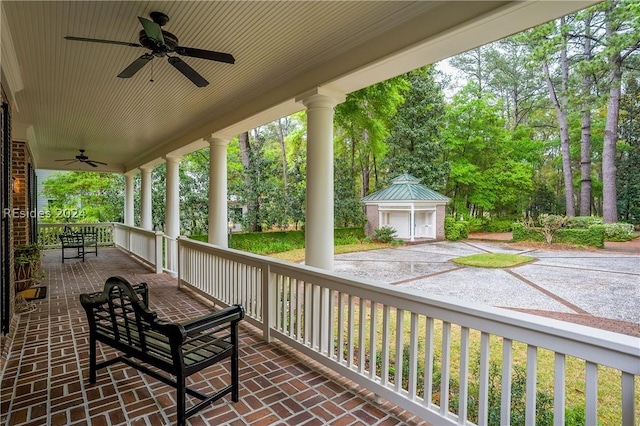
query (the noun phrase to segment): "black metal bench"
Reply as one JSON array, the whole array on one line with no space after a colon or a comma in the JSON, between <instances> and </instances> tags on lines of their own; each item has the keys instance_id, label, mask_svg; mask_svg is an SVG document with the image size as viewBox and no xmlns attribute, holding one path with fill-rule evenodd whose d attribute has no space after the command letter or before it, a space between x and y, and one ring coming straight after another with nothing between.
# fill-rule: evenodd
<instances>
[{"instance_id":1,"label":"black metal bench","mask_svg":"<svg viewBox=\"0 0 640 426\"><path fill-rule=\"evenodd\" d=\"M81 259L84 263L85 254L93 254L98 255L97 247L98 245L98 236L97 231L84 230L75 232L70 230L70 228L66 227L63 233L59 235L62 247L62 263L64 263L65 259ZM70 256L65 256L65 249L67 250L71 249L75 251L75 254Z\"/></svg>"},{"instance_id":2,"label":"black metal bench","mask_svg":"<svg viewBox=\"0 0 640 426\"><path fill-rule=\"evenodd\" d=\"M177 425L183 426L187 418L209 404L230 393L233 402L237 402L239 397L238 342L238 324L244 316L244 309L238 304L186 322L174 323L158 319L156 313L148 309L148 287L146 283L132 285L122 277L110 277L106 282L102 292L80 295L80 301L86 312L90 328L89 380L92 384L96 382L96 371L118 362L122 362L143 372L175 388L177 405ZM230 357L230 384L210 395L186 387L186 377ZM98 341L124 353L100 363L96 363L96 347ZM186 410L186 393L202 400ZM169 374L165 375L151 369L145 363Z\"/></svg>"}]
</instances>

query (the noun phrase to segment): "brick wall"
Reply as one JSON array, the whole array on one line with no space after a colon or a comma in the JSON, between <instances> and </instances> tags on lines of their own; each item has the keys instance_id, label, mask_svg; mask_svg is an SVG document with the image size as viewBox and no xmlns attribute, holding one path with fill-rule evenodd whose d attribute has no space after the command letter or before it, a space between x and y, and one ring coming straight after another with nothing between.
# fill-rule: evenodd
<instances>
[{"instance_id":1,"label":"brick wall","mask_svg":"<svg viewBox=\"0 0 640 426\"><path fill-rule=\"evenodd\" d=\"M30 162L30 157L26 142L18 141L12 141L12 175L15 180L13 194L13 209L18 209L19 212L23 214L22 217L14 217L13 222L13 227L14 245L19 245L28 244L30 240L29 218L28 215L31 211L31 206L29 205L28 186L28 166Z\"/></svg>"}]
</instances>

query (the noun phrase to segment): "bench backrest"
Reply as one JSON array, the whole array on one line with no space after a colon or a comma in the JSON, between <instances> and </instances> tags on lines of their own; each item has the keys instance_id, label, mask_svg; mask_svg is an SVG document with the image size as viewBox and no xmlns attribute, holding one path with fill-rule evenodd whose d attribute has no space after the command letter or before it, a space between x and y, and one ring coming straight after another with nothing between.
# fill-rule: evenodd
<instances>
[{"instance_id":1,"label":"bench backrest","mask_svg":"<svg viewBox=\"0 0 640 426\"><path fill-rule=\"evenodd\" d=\"M74 233L64 233L59 235L61 242L64 247L78 247L84 245L84 236L80 234Z\"/></svg>"},{"instance_id":2,"label":"bench backrest","mask_svg":"<svg viewBox=\"0 0 640 426\"><path fill-rule=\"evenodd\" d=\"M133 286L122 277L111 277L106 282L102 292L80 295L80 301L87 314L90 328L96 339L115 347L119 350L129 354L138 356L142 355L146 358L153 358L154 363L161 364L163 368L170 369L181 363L182 359L179 347L186 336L183 327L179 324L169 322L158 319L156 313L148 309L148 289L147 284L143 283Z\"/></svg>"}]
</instances>

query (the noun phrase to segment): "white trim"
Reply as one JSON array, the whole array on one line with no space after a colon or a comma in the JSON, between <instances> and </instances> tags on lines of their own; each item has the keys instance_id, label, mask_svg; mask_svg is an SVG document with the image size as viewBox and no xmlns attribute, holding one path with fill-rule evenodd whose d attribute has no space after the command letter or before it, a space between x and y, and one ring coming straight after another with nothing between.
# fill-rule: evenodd
<instances>
[{"instance_id":1,"label":"white trim","mask_svg":"<svg viewBox=\"0 0 640 426\"><path fill-rule=\"evenodd\" d=\"M7 93L10 97L16 110L20 110L19 109L14 95L24 89L24 84L22 80L20 69L15 50L11 33L4 10L4 6L1 6L3 10L0 10L1 19L0 26L0 42L2 73L6 79L7 89Z\"/></svg>"}]
</instances>

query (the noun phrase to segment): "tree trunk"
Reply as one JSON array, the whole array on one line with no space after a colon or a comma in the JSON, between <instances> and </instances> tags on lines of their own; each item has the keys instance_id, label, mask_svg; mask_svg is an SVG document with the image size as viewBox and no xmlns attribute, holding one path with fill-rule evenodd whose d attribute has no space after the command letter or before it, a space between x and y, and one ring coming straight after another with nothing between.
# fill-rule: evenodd
<instances>
[{"instance_id":1,"label":"tree trunk","mask_svg":"<svg viewBox=\"0 0 640 426\"><path fill-rule=\"evenodd\" d=\"M239 133L238 138L241 156L241 161L244 169L248 171L250 164L249 156L250 148L249 136L248 132L244 132L240 134Z\"/></svg>"},{"instance_id":2,"label":"tree trunk","mask_svg":"<svg viewBox=\"0 0 640 426\"><path fill-rule=\"evenodd\" d=\"M604 137L602 156L603 200L603 223L616 223L618 218L617 209L616 176L616 146L618 137L617 132L619 115L621 92L621 63L614 59L610 65L609 82L610 86Z\"/></svg>"},{"instance_id":3,"label":"tree trunk","mask_svg":"<svg viewBox=\"0 0 640 426\"><path fill-rule=\"evenodd\" d=\"M251 147L248 132L244 132L238 135L239 147L240 145L241 160L245 174L245 184L248 188L252 186L250 168L250 153ZM259 205L257 201L247 200L249 201L248 208L250 210L248 216L250 220L249 227L249 231L253 232L261 230L257 222L257 209L259 209Z\"/></svg>"},{"instance_id":4,"label":"tree trunk","mask_svg":"<svg viewBox=\"0 0 640 426\"><path fill-rule=\"evenodd\" d=\"M581 178L580 201L580 216L589 216L591 213L591 192L592 188L590 175L591 175L591 94L593 79L592 73L588 72L583 75L582 82L582 93L583 101L582 105L581 134ZM588 15L585 19L584 56L584 61L591 61L592 57L591 36L591 22L592 16Z\"/></svg>"},{"instance_id":5,"label":"tree trunk","mask_svg":"<svg viewBox=\"0 0 640 426\"><path fill-rule=\"evenodd\" d=\"M282 170L283 186L283 199L286 201L283 207L284 211L285 218L287 214L287 202L286 204L287 196L287 162L285 140L284 133L282 123L282 118L278 118L278 134L280 143L281 151Z\"/></svg>"},{"instance_id":6,"label":"tree trunk","mask_svg":"<svg viewBox=\"0 0 640 426\"><path fill-rule=\"evenodd\" d=\"M559 99L550 75L548 63L543 63L543 67L550 98L555 108L558 121L560 128L560 148L562 159L562 165L565 191L566 216L575 216L575 211L573 203L574 198L572 177L570 153L569 134L567 115L567 106L566 83L568 79L568 65L566 52L566 48L562 48L561 55L562 79L562 93Z\"/></svg>"},{"instance_id":7,"label":"tree trunk","mask_svg":"<svg viewBox=\"0 0 640 426\"><path fill-rule=\"evenodd\" d=\"M621 96L622 58L620 50L616 50L610 54L608 58L609 74L609 95L603 145L602 158L603 206L603 223L614 223L618 221L617 206L616 179L616 147L618 136L617 132L618 128L619 113ZM617 5L615 1L612 1L606 15L606 35L608 40L612 41L614 40L618 29L613 16L613 11Z\"/></svg>"}]
</instances>

